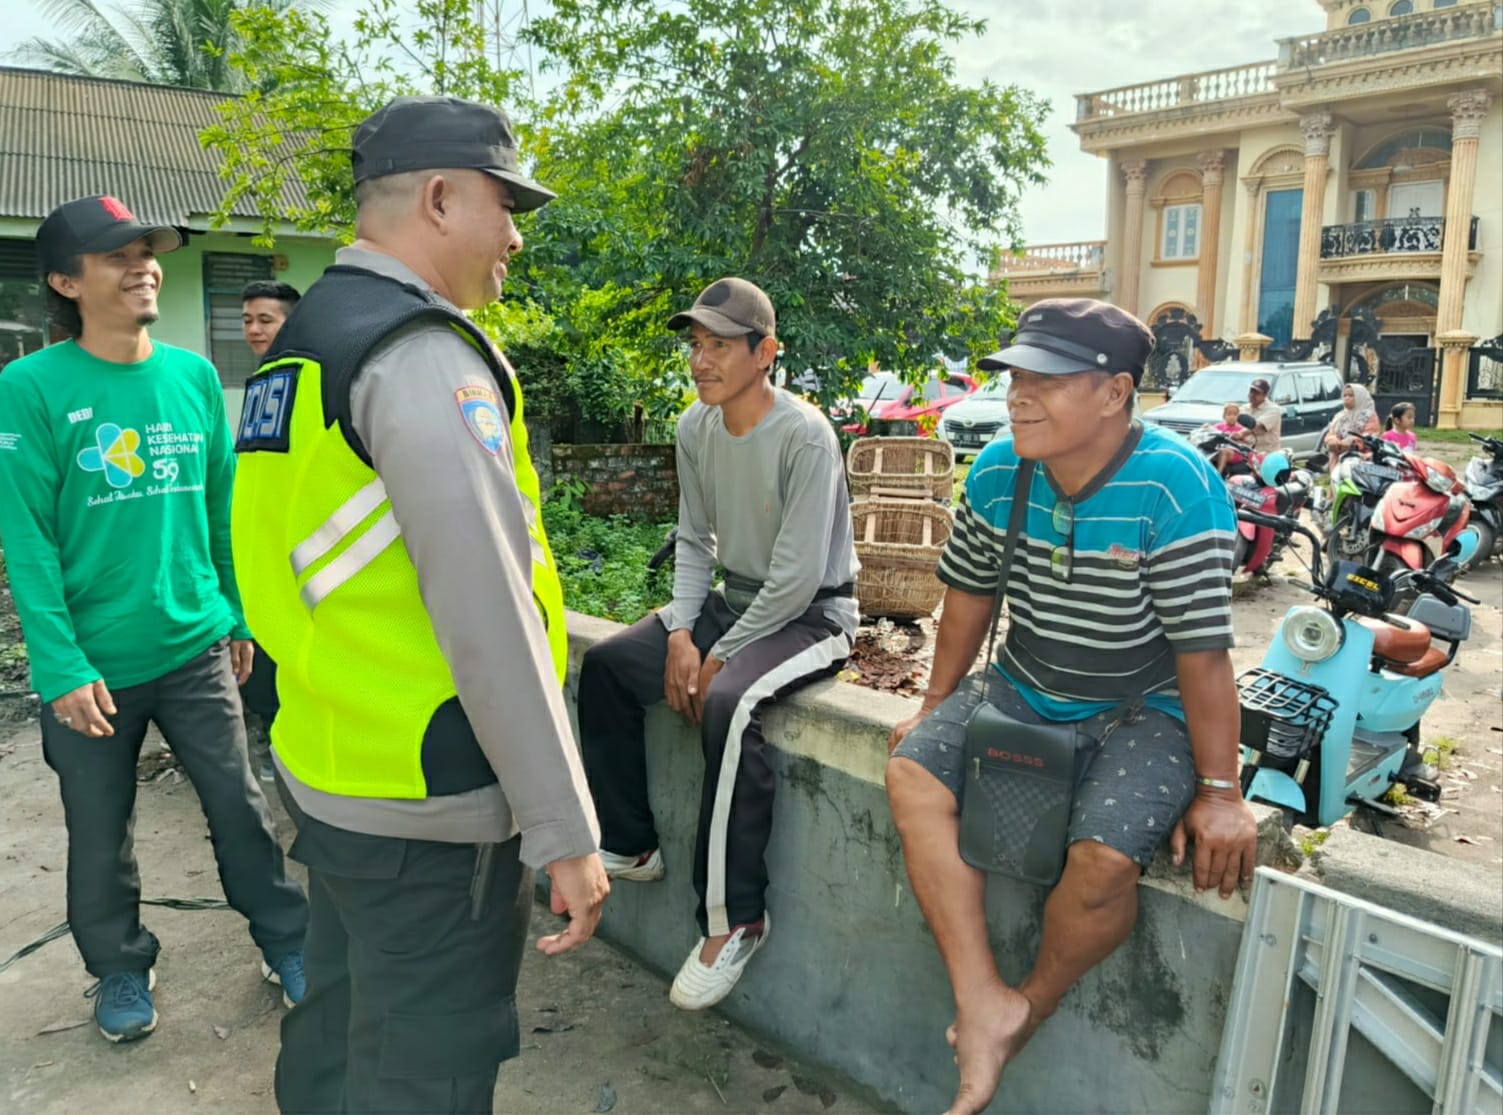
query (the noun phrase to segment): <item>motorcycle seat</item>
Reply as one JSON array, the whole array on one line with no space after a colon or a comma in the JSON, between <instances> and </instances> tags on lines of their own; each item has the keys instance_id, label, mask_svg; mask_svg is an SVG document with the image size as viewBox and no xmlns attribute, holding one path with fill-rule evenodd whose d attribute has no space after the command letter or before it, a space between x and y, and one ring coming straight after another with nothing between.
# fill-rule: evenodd
<instances>
[{"instance_id":1,"label":"motorcycle seat","mask_svg":"<svg viewBox=\"0 0 1503 1115\"><path fill-rule=\"evenodd\" d=\"M1374 633L1373 656L1400 666L1420 663L1431 650L1431 632L1426 626L1406 617L1387 613L1382 619L1356 616L1356 622Z\"/></svg>"},{"instance_id":2,"label":"motorcycle seat","mask_svg":"<svg viewBox=\"0 0 1503 1115\"><path fill-rule=\"evenodd\" d=\"M1412 663L1402 664L1388 664L1386 668L1395 673L1410 677L1419 678L1425 677L1436 672L1446 665L1449 659L1447 652L1438 647L1431 646L1420 659Z\"/></svg>"}]
</instances>

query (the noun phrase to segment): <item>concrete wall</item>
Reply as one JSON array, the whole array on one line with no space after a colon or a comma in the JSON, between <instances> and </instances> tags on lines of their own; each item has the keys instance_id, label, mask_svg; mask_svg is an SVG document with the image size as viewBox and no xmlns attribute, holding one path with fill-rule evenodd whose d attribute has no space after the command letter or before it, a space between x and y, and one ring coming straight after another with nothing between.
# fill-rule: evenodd
<instances>
[{"instance_id":1,"label":"concrete wall","mask_svg":"<svg viewBox=\"0 0 1503 1115\"><path fill-rule=\"evenodd\" d=\"M778 782L771 846L769 908L776 924L768 946L722 1008L727 1015L861 1081L906 1112L943 1110L957 1080L943 1030L953 1019L953 1003L938 953L912 896L882 786L889 726L914 708L904 699L835 681L818 684L769 711L765 722ZM993 1112L1205 1112L1245 915L1244 901L1196 896L1185 877L1161 860L1142 882L1140 924L1126 946L1085 978L1009 1071ZM669 874L663 884L616 884L602 920L601 933L666 975L674 972L697 942L691 881L692 843L702 771L696 735L662 704L648 716L649 787ZM1345 831L1332 836L1319 857L1325 883L1468 932L1499 941L1503 904L1495 876L1482 869ZM992 941L1005 979L1020 979L1036 949L1044 894L1039 889L993 878L987 898ZM620 628L609 621L570 615L574 668L585 648ZM1430 1110L1397 1073L1384 1081L1383 1110Z\"/></svg>"}]
</instances>

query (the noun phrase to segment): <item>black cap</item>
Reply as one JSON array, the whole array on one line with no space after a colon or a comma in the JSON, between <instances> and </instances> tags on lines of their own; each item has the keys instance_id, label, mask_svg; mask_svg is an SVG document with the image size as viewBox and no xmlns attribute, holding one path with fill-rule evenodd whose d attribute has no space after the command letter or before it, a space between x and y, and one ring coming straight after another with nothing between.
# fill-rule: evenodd
<instances>
[{"instance_id":1,"label":"black cap","mask_svg":"<svg viewBox=\"0 0 1503 1115\"><path fill-rule=\"evenodd\" d=\"M122 202L108 195L96 195L67 202L54 209L41 224L36 235L36 245L43 274L49 274L60 269L65 262L77 256L114 251L140 238L148 238L153 250L161 255L181 247L182 239L176 228L139 222Z\"/></svg>"},{"instance_id":2,"label":"black cap","mask_svg":"<svg viewBox=\"0 0 1503 1115\"><path fill-rule=\"evenodd\" d=\"M702 291L691 308L673 315L668 322L668 329L679 330L694 324L702 325L714 335L728 337L754 333L764 336L775 336L775 312L770 299L758 286L742 278L728 277L717 280Z\"/></svg>"},{"instance_id":3,"label":"black cap","mask_svg":"<svg viewBox=\"0 0 1503 1115\"><path fill-rule=\"evenodd\" d=\"M1266 395L1271 392L1271 383L1265 378L1260 377L1253 380L1249 383L1249 393L1255 391Z\"/></svg>"},{"instance_id":4,"label":"black cap","mask_svg":"<svg viewBox=\"0 0 1503 1115\"><path fill-rule=\"evenodd\" d=\"M419 170L476 169L490 174L508 184L517 212L536 210L558 195L520 173L517 141L510 119L500 109L452 97L430 96L405 96L396 98L364 120L354 131L352 161L355 182Z\"/></svg>"},{"instance_id":5,"label":"black cap","mask_svg":"<svg viewBox=\"0 0 1503 1115\"><path fill-rule=\"evenodd\" d=\"M1093 299L1058 299L1042 300L1024 310L1011 346L978 361L978 367L985 370L1017 369L1047 375L1060 375L1091 371L1132 373L1135 385L1141 378L1147 358L1156 341L1148 327L1134 316L1113 305Z\"/></svg>"}]
</instances>

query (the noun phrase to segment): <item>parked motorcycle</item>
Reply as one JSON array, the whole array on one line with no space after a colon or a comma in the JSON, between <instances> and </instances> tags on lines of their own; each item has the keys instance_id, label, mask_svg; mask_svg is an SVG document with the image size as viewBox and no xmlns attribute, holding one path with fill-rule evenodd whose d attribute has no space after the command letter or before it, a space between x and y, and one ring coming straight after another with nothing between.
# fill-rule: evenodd
<instances>
[{"instance_id":1,"label":"parked motorcycle","mask_svg":"<svg viewBox=\"0 0 1503 1115\"><path fill-rule=\"evenodd\" d=\"M1295 467L1289 455L1281 450L1262 455L1209 426L1190 433L1191 444L1212 458L1224 447L1245 453L1248 471L1227 477L1227 486L1236 507L1259 511L1271 516L1286 516L1295 520L1306 503L1314 482L1310 472ZM1265 573L1277 563L1289 540L1289 532L1239 518L1233 572Z\"/></svg>"},{"instance_id":2,"label":"parked motorcycle","mask_svg":"<svg viewBox=\"0 0 1503 1115\"><path fill-rule=\"evenodd\" d=\"M1479 540L1476 530L1463 530L1452 539L1446 554L1424 569L1400 571L1389 577L1351 561L1322 562L1322 540L1295 520L1241 509L1238 517L1300 535L1312 543L1310 590L1323 606L1296 605L1285 615L1259 667L1245 672L1238 679L1241 709L1242 781L1244 796L1286 808L1300 824L1326 827L1360 807L1393 816L1397 811L1380 800L1394 782L1402 780L1411 793L1434 800L1440 792L1419 751L1419 723L1442 689L1439 672L1451 663L1470 632L1470 610L1460 601L1479 602L1447 584L1456 567L1472 558ZM1396 584L1410 585L1418 594L1407 616L1395 616L1387 609Z\"/></svg>"},{"instance_id":3,"label":"parked motorcycle","mask_svg":"<svg viewBox=\"0 0 1503 1115\"><path fill-rule=\"evenodd\" d=\"M1435 547L1442 555L1453 539L1468 525L1472 507L1453 468L1442 460L1404 453L1406 478L1387 487L1374 508L1370 523L1371 535L1367 563L1383 575L1426 567L1437 555L1429 544L1432 539L1439 541ZM1396 590L1394 609L1399 612L1416 593L1413 587L1402 584ZM1463 566L1459 564L1448 571L1452 578ZM1478 553L1483 540L1478 531Z\"/></svg>"},{"instance_id":4,"label":"parked motorcycle","mask_svg":"<svg viewBox=\"0 0 1503 1115\"><path fill-rule=\"evenodd\" d=\"M1343 456L1332 473L1328 492L1317 490L1311 506L1325 535L1326 561L1330 564L1341 561L1365 562L1371 549L1370 531L1372 514L1384 491L1410 474L1403 451L1391 443L1366 435L1363 440L1371 455L1370 459L1354 451ZM1312 460L1311 467L1323 467L1323 455Z\"/></svg>"},{"instance_id":5,"label":"parked motorcycle","mask_svg":"<svg viewBox=\"0 0 1503 1115\"><path fill-rule=\"evenodd\" d=\"M1472 505L1473 512L1471 523L1481 537L1478 554L1469 568L1480 566L1496 554L1503 553L1503 439L1469 433L1471 439L1480 443L1486 451L1485 455L1474 456L1467 464L1463 478L1466 494Z\"/></svg>"}]
</instances>

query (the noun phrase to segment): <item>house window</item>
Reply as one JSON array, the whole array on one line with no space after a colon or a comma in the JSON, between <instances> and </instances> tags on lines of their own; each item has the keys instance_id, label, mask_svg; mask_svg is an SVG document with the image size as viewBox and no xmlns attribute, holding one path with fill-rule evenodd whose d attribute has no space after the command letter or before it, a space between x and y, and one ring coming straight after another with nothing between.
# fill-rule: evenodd
<instances>
[{"instance_id":1,"label":"house window","mask_svg":"<svg viewBox=\"0 0 1503 1115\"><path fill-rule=\"evenodd\" d=\"M0 373L8 362L37 350L46 343L47 331L44 293L33 241L0 240Z\"/></svg>"},{"instance_id":2,"label":"house window","mask_svg":"<svg viewBox=\"0 0 1503 1115\"><path fill-rule=\"evenodd\" d=\"M1193 259L1198 257L1198 244L1201 207L1198 203L1165 206L1163 213L1163 237L1160 249L1160 258L1165 260L1178 259Z\"/></svg>"},{"instance_id":3,"label":"house window","mask_svg":"<svg viewBox=\"0 0 1503 1115\"><path fill-rule=\"evenodd\" d=\"M1364 8L1357 8L1352 11L1348 18L1348 25L1354 25L1363 24L1369 22L1371 18L1370 12Z\"/></svg>"},{"instance_id":4,"label":"house window","mask_svg":"<svg viewBox=\"0 0 1503 1115\"><path fill-rule=\"evenodd\" d=\"M1454 6L1458 0L1434 0L1431 8L1438 9Z\"/></svg>"},{"instance_id":5,"label":"house window","mask_svg":"<svg viewBox=\"0 0 1503 1115\"><path fill-rule=\"evenodd\" d=\"M203 278L209 357L219 373L221 384L227 388L241 388L257 367L257 358L244 340L241 323L242 308L241 291L248 282L273 278L272 259L267 256L221 253L206 253L203 258Z\"/></svg>"},{"instance_id":6,"label":"house window","mask_svg":"<svg viewBox=\"0 0 1503 1115\"><path fill-rule=\"evenodd\" d=\"M1272 338L1275 346L1287 345L1296 333L1293 311L1303 190L1297 189L1272 190L1265 193L1264 225L1258 300L1258 331ZM1311 325L1306 322L1303 328L1307 332Z\"/></svg>"},{"instance_id":7,"label":"house window","mask_svg":"<svg viewBox=\"0 0 1503 1115\"><path fill-rule=\"evenodd\" d=\"M1392 17L1412 14L1414 10L1414 6L1411 0L1398 0L1390 6L1388 14Z\"/></svg>"},{"instance_id":8,"label":"house window","mask_svg":"<svg viewBox=\"0 0 1503 1115\"><path fill-rule=\"evenodd\" d=\"M1371 188L1352 190L1352 221L1357 222L1364 222L1376 219L1376 190Z\"/></svg>"}]
</instances>

